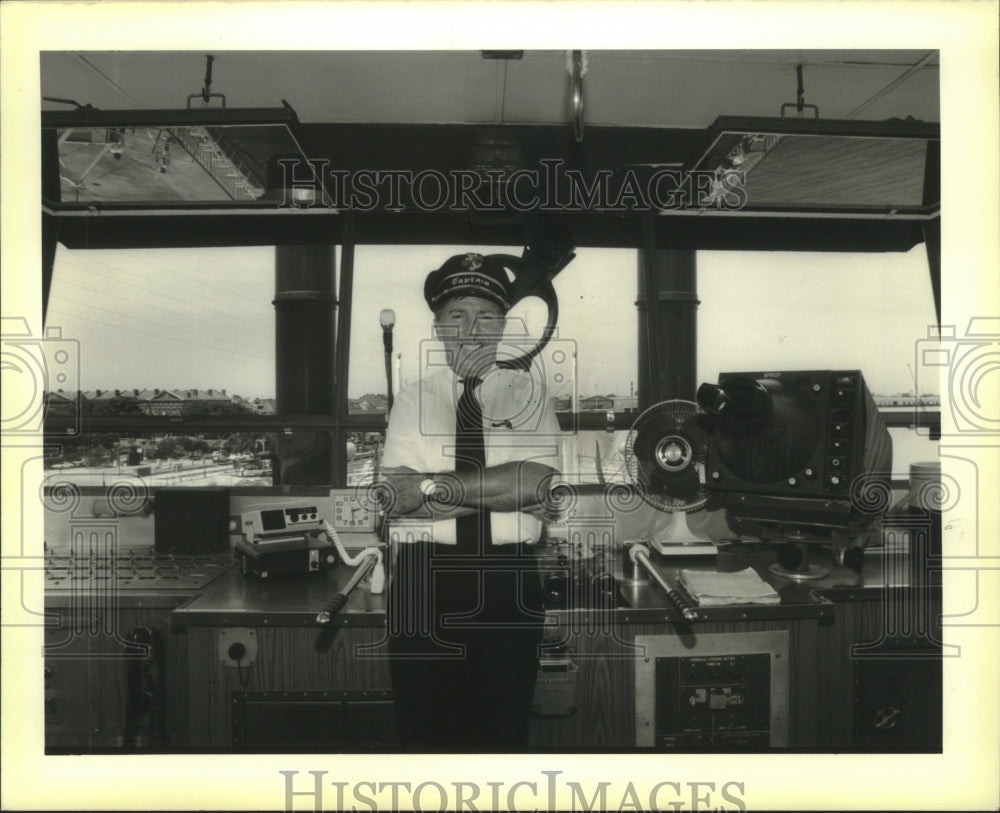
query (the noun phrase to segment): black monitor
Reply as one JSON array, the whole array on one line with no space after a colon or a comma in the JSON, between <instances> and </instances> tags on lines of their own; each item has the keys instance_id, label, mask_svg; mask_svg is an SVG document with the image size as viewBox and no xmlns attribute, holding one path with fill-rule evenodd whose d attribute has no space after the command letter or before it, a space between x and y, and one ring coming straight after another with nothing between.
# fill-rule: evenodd
<instances>
[{"instance_id":1,"label":"black monitor","mask_svg":"<svg viewBox=\"0 0 1000 813\"><path fill-rule=\"evenodd\" d=\"M878 513L869 510L872 492L890 495L892 441L860 370L828 371L768 371L720 374L718 384L703 384L698 391L698 404L706 411L711 437L706 474L706 487L725 496L728 523L735 532L770 541L801 543L811 541L831 543L841 563L847 550L863 548ZM779 556L788 571L807 569L801 547L794 547ZM817 570L800 578L820 577Z\"/></svg>"}]
</instances>

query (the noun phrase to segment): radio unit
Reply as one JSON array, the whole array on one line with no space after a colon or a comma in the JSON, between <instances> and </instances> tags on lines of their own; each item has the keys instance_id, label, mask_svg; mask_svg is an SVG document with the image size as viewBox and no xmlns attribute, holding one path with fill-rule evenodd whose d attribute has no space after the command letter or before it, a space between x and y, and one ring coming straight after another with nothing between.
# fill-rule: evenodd
<instances>
[{"instance_id":1,"label":"radio unit","mask_svg":"<svg viewBox=\"0 0 1000 813\"><path fill-rule=\"evenodd\" d=\"M322 527L323 519L317 506L299 506L266 508L242 513L242 531L245 538L251 544L285 541L298 538Z\"/></svg>"},{"instance_id":2,"label":"radio unit","mask_svg":"<svg viewBox=\"0 0 1000 813\"><path fill-rule=\"evenodd\" d=\"M234 554L244 575L264 579L323 571L336 567L339 561L334 545L329 542L302 537L295 545L283 545L263 544L253 545L240 541L234 546Z\"/></svg>"}]
</instances>

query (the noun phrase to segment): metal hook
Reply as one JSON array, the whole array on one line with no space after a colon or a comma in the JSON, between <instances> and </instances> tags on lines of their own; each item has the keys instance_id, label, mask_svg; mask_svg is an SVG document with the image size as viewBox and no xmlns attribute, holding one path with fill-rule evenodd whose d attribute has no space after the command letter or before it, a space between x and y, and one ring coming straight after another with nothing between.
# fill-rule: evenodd
<instances>
[{"instance_id":1,"label":"metal hook","mask_svg":"<svg viewBox=\"0 0 1000 813\"><path fill-rule=\"evenodd\" d=\"M205 104L209 103L211 98L220 98L222 101L222 109L226 107L225 95L220 93L211 93L210 90L212 82L212 67L214 60L214 55L206 55L206 72L204 81L204 85L200 93L192 94L187 97L187 106L190 110L192 99L200 97Z\"/></svg>"},{"instance_id":2,"label":"metal hook","mask_svg":"<svg viewBox=\"0 0 1000 813\"><path fill-rule=\"evenodd\" d=\"M781 105L781 118L785 118L785 112L786 108L795 107L799 118L801 118L805 108L809 108L813 110L815 119L819 119L819 111L818 106L804 103L804 93L803 66L801 63L796 66L797 82L797 99L796 103L786 103Z\"/></svg>"}]
</instances>

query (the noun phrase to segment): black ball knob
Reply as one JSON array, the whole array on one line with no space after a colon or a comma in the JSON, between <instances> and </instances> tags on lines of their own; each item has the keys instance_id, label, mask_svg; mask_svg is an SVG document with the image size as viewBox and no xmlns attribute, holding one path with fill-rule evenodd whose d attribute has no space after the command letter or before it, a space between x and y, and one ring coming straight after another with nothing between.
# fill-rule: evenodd
<instances>
[{"instance_id":1,"label":"black ball knob","mask_svg":"<svg viewBox=\"0 0 1000 813\"><path fill-rule=\"evenodd\" d=\"M805 553L803 549L799 544L792 542L787 542L777 548L777 558L778 562L785 570L792 571L798 570L803 564L805 560Z\"/></svg>"},{"instance_id":2,"label":"black ball knob","mask_svg":"<svg viewBox=\"0 0 1000 813\"><path fill-rule=\"evenodd\" d=\"M860 547L850 547L844 553L844 564L854 572L860 573L862 569L864 550Z\"/></svg>"}]
</instances>

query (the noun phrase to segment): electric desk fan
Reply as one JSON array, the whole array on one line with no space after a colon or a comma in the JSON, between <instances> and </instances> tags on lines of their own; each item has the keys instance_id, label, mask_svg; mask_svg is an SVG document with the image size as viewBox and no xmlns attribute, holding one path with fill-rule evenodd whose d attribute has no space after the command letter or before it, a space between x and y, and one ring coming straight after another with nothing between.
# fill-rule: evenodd
<instances>
[{"instance_id":1,"label":"electric desk fan","mask_svg":"<svg viewBox=\"0 0 1000 813\"><path fill-rule=\"evenodd\" d=\"M655 522L650 531L650 545L661 554L669 556L716 555L716 544L690 531L687 522L687 513L703 509L710 495L705 486L705 471L708 454L709 433L697 423L702 411L696 403L682 400L669 400L652 405L636 419L626 439L624 453L627 473L647 504L671 515L668 525L662 529L662 522Z\"/></svg>"}]
</instances>

